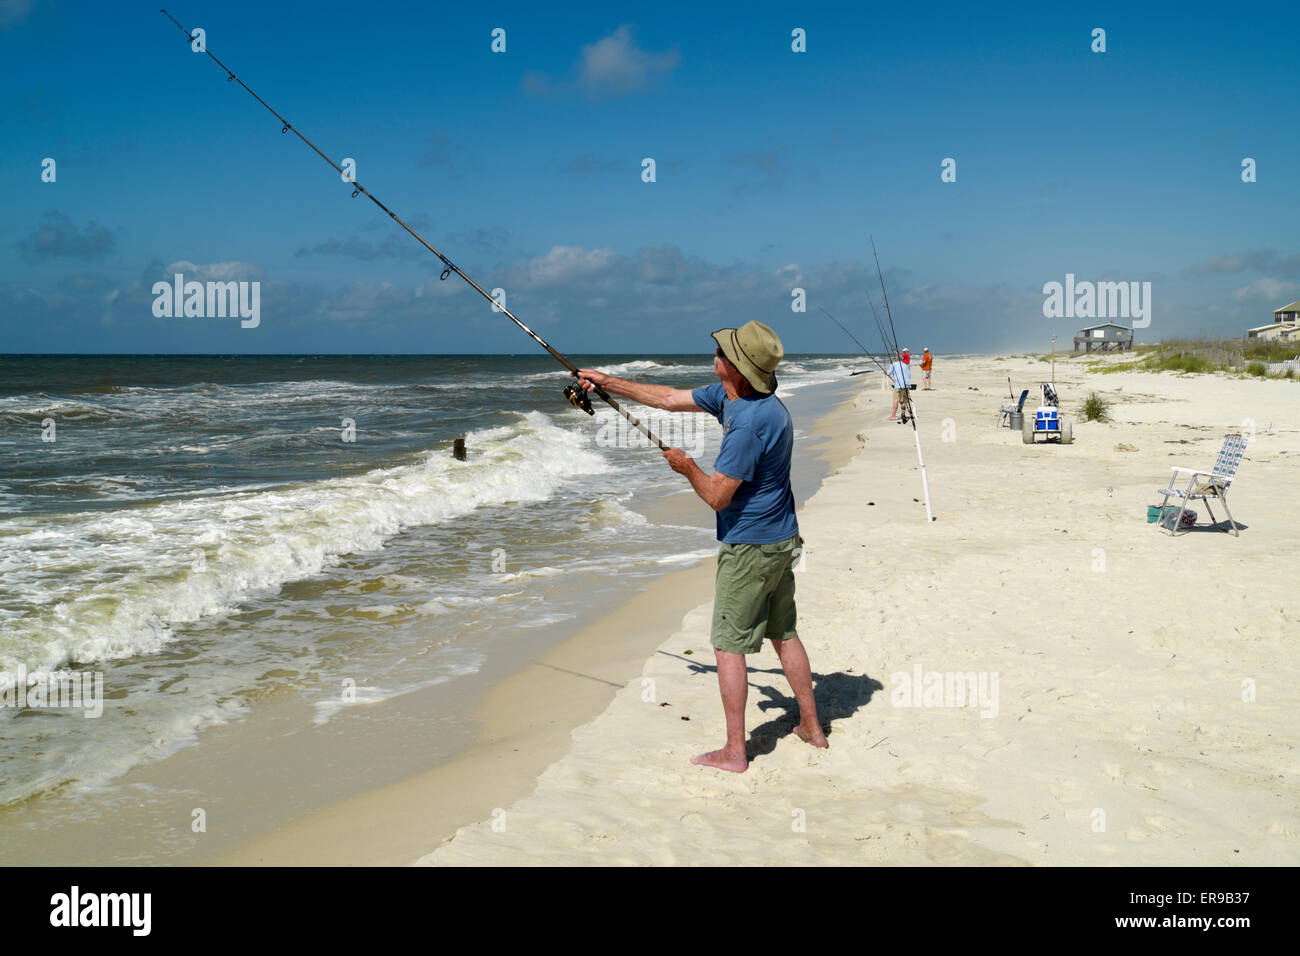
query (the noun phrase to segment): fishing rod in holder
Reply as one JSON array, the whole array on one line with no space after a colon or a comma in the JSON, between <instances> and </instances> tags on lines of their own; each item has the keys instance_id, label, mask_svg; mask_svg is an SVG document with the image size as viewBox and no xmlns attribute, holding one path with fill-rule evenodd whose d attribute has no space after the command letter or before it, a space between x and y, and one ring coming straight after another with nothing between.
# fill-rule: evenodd
<instances>
[{"instance_id":1,"label":"fishing rod in holder","mask_svg":"<svg viewBox=\"0 0 1300 956\"><path fill-rule=\"evenodd\" d=\"M927 472L922 453L913 400L909 394L907 403L913 428L928 523L936 520L932 511ZM892 350L897 367L901 369L904 365L900 351L880 265L873 237L871 237L871 244L888 319L890 332L892 337ZM884 330L875 311L873 302L871 305L883 338ZM890 348L891 342L887 340L886 347ZM871 302L869 292L867 301ZM906 409L903 414L909 414ZM895 387L899 382L894 381Z\"/></svg>"},{"instance_id":2,"label":"fishing rod in holder","mask_svg":"<svg viewBox=\"0 0 1300 956\"><path fill-rule=\"evenodd\" d=\"M342 181L352 189L352 199L363 194L430 252L440 260L444 267L439 277L444 282L453 272L491 303L494 310L502 313L575 376L579 369L525 324L441 252L421 236L407 223L380 201L337 163L318 148L295 127L256 93L208 49L205 42L197 46L199 35L186 30L166 9L159 10L184 33L193 50L203 52L227 74L227 82L236 82L280 122L282 135L291 132L339 173ZM588 392L582 386L582 381L591 385L591 390L662 450L669 448L641 422L627 411L601 387L584 379L565 387L564 394L570 404L590 415L595 415Z\"/></svg>"}]
</instances>

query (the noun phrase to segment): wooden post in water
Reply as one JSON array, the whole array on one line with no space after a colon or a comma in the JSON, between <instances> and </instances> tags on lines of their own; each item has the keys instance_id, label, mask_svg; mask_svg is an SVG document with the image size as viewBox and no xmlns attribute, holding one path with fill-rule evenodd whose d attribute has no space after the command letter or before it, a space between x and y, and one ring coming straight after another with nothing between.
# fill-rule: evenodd
<instances>
[{"instance_id":1,"label":"wooden post in water","mask_svg":"<svg viewBox=\"0 0 1300 956\"><path fill-rule=\"evenodd\" d=\"M465 438L456 438L454 441L453 453L456 460L465 462L466 458Z\"/></svg>"}]
</instances>

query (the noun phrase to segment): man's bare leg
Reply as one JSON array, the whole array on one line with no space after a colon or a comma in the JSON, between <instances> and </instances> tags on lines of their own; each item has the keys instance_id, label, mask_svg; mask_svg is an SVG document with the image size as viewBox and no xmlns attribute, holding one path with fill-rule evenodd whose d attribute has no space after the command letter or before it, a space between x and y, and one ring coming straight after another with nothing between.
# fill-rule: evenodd
<instances>
[{"instance_id":1,"label":"man's bare leg","mask_svg":"<svg viewBox=\"0 0 1300 956\"><path fill-rule=\"evenodd\" d=\"M798 636L782 640L773 640L773 644L785 674L798 702L800 711L800 723L794 731L801 739L815 747L826 748L828 744L818 719L811 680L810 661Z\"/></svg>"},{"instance_id":2,"label":"man's bare leg","mask_svg":"<svg viewBox=\"0 0 1300 956\"><path fill-rule=\"evenodd\" d=\"M727 739L724 748L695 756L690 761L694 764L708 766L739 773L745 771L748 765L745 748L744 712L747 698L747 672L744 655L728 652L715 648L718 676L727 728Z\"/></svg>"}]
</instances>

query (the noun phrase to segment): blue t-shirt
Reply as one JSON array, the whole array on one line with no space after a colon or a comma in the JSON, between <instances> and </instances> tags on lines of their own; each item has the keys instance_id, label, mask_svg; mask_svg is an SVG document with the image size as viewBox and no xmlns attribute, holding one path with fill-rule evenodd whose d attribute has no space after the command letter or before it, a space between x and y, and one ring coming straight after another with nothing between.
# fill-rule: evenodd
<instances>
[{"instance_id":1,"label":"blue t-shirt","mask_svg":"<svg viewBox=\"0 0 1300 956\"><path fill-rule=\"evenodd\" d=\"M766 544L783 541L799 533L790 478L794 428L788 410L776 396L754 394L728 401L723 384L716 384L692 390L692 399L698 407L718 419L724 430L720 451L714 463L714 471L742 481L729 504L716 513L717 538L724 543Z\"/></svg>"}]
</instances>

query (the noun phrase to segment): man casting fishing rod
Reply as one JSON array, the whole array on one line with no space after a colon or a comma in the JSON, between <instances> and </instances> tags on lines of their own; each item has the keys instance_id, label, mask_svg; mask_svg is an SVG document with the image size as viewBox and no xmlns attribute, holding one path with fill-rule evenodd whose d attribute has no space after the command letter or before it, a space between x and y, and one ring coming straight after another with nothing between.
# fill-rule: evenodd
<instances>
[{"instance_id":1,"label":"man casting fishing rod","mask_svg":"<svg viewBox=\"0 0 1300 956\"><path fill-rule=\"evenodd\" d=\"M774 395L777 384L774 372L784 353L779 339L769 327L757 322L716 332L715 372L721 383L692 391L630 382L576 367L356 180L343 177L354 198L363 194L443 263L442 280L455 273L580 380L582 389L566 388L568 400L590 414L593 408L585 393L593 391L661 449L672 467L689 479L694 489L716 512L720 549L712 636L727 723L727 741L724 748L692 758L695 763L738 772L747 769L743 721L748 679L743 655L760 650L764 638L771 639L800 706L799 737L818 748L828 746L816 715L808 657L797 635L792 564L800 543L789 478L794 434L788 411ZM723 423L724 437L713 475L706 475L682 450L667 448L648 428L616 403L609 391L665 410L707 412ZM203 51L226 75L228 82L237 83L280 122L282 134L291 132L342 176L344 168L324 153L204 46ZM162 9L191 45L200 39Z\"/></svg>"},{"instance_id":2,"label":"man casting fishing rod","mask_svg":"<svg viewBox=\"0 0 1300 956\"><path fill-rule=\"evenodd\" d=\"M708 475L681 449L669 448L662 453L673 470L685 476L701 499L716 512L717 534L720 543L711 634L727 728L725 747L692 757L692 763L737 772L747 770L744 717L748 685L745 655L760 652L764 639L771 641L799 705L800 721L794 732L813 747L828 746L816 712L808 655L797 634L793 566L801 547L790 480L794 430L788 410L776 396L776 368L785 352L777 334L761 322L751 321L740 328L723 329L711 334L716 343L714 369L720 383L692 390L628 381L588 368L576 372L588 392L594 386L661 410L711 414L725 429L713 473Z\"/></svg>"}]
</instances>

